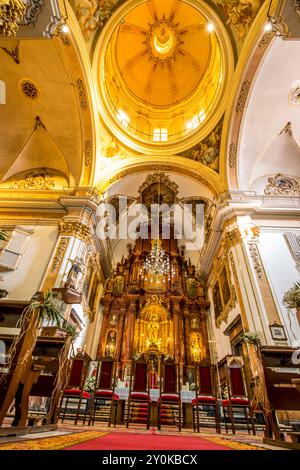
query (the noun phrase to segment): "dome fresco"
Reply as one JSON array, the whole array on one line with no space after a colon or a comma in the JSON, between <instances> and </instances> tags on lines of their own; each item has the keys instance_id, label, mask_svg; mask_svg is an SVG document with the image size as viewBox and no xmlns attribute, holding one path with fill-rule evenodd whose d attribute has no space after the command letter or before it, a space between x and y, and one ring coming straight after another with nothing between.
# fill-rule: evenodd
<instances>
[{"instance_id":1,"label":"dome fresco","mask_svg":"<svg viewBox=\"0 0 300 470\"><path fill-rule=\"evenodd\" d=\"M130 147L130 138L152 147L176 145L205 129L205 135L213 128L209 125L211 115L219 103L226 86L227 55L232 52L221 45L226 33L214 23L215 18L210 16L211 11L198 2L191 2L166 0L162 1L129 2L126 9L118 10L104 30L97 47L101 56L97 63L98 83L99 93L105 112L110 115L112 125L117 126L120 132L128 136L126 142Z\"/></svg>"}]
</instances>

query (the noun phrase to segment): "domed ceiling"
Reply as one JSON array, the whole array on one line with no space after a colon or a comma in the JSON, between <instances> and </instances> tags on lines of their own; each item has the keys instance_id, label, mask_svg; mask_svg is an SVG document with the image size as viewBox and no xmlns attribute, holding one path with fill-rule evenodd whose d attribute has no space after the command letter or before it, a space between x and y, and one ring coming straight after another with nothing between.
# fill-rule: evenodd
<instances>
[{"instance_id":1,"label":"domed ceiling","mask_svg":"<svg viewBox=\"0 0 300 470\"><path fill-rule=\"evenodd\" d=\"M170 150L172 146L181 151L191 146L210 131L217 122L223 110L220 102L224 97L231 60L231 47L221 22L213 11L202 1L146 0L132 0L123 4L115 13L104 29L98 43L95 54L94 69L97 76L98 88L101 101L100 110L104 120L115 134L127 145L137 150L154 152L163 148ZM197 134L197 140L191 143L191 137Z\"/></svg>"},{"instance_id":2,"label":"domed ceiling","mask_svg":"<svg viewBox=\"0 0 300 470\"><path fill-rule=\"evenodd\" d=\"M170 1L161 2L157 0L152 3L152 9L145 3L137 7L124 18L124 23L120 25L116 33L116 54L119 70L128 90L132 92L136 98L141 100L150 105L162 107L171 106L189 97L199 85L207 70L215 44L207 30L207 21L201 13L187 4L176 3L178 8L174 9L174 2Z\"/></svg>"}]
</instances>

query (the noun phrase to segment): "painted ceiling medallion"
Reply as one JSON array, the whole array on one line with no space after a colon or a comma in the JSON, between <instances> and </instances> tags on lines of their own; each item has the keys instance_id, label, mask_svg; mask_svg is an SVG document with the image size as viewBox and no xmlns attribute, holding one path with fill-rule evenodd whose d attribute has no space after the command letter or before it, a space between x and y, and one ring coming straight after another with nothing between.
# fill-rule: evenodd
<instances>
[{"instance_id":1,"label":"painted ceiling medallion","mask_svg":"<svg viewBox=\"0 0 300 470\"><path fill-rule=\"evenodd\" d=\"M268 178L268 184L263 192L267 195L273 196L296 196L300 195L300 186L296 179L286 175L280 174L276 175Z\"/></svg>"},{"instance_id":2,"label":"painted ceiling medallion","mask_svg":"<svg viewBox=\"0 0 300 470\"><path fill-rule=\"evenodd\" d=\"M36 100L40 97L40 93L38 88L36 84L31 80L27 79L23 79L20 83L20 89L23 94L30 100L32 101Z\"/></svg>"},{"instance_id":3,"label":"painted ceiling medallion","mask_svg":"<svg viewBox=\"0 0 300 470\"><path fill-rule=\"evenodd\" d=\"M176 58L174 56L179 44L180 44L179 34L176 29L176 25L175 25L170 21L164 19L152 25L147 37L147 46L150 56L156 61L165 61Z\"/></svg>"}]
</instances>

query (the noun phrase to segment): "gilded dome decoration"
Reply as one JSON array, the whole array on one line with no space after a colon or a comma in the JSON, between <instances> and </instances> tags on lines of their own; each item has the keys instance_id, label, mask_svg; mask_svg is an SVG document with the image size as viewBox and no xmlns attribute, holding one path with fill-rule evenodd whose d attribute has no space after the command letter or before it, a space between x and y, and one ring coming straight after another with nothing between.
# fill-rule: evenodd
<instances>
[{"instance_id":1,"label":"gilded dome decoration","mask_svg":"<svg viewBox=\"0 0 300 470\"><path fill-rule=\"evenodd\" d=\"M223 111L228 89L228 79L233 69L233 63L231 47L227 34L221 21L216 14L205 2L192 0L162 0L131 0L120 6L105 27L100 37L95 51L94 66L100 99L99 110L103 119L117 137L125 144L133 149L147 153L155 153L163 151L184 151L204 137L214 128Z\"/></svg>"}]
</instances>

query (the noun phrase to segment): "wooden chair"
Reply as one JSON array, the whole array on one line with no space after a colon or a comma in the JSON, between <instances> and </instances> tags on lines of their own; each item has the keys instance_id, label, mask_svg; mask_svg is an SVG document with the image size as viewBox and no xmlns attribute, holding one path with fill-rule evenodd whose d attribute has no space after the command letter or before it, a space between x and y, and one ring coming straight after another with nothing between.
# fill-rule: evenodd
<instances>
[{"instance_id":1,"label":"wooden chair","mask_svg":"<svg viewBox=\"0 0 300 470\"><path fill-rule=\"evenodd\" d=\"M181 431L182 425L182 413L181 398L180 394L181 390L180 379L180 366L172 361L162 361L161 368L160 393L158 404L158 429L161 429L161 425L177 425L180 432Z\"/></svg>"},{"instance_id":2,"label":"wooden chair","mask_svg":"<svg viewBox=\"0 0 300 470\"><path fill-rule=\"evenodd\" d=\"M137 361L132 362L130 381L129 392L127 407L127 414L126 427L129 428L129 423L146 424L146 428L149 429L150 425L150 396L148 374L148 363L142 359Z\"/></svg>"},{"instance_id":3,"label":"wooden chair","mask_svg":"<svg viewBox=\"0 0 300 470\"><path fill-rule=\"evenodd\" d=\"M226 378L228 394L228 398L223 400L222 401L226 433L228 433L228 423L231 424L232 433L235 434L237 421L239 421L241 425L244 420L246 424L249 435L251 428L254 436L256 433L253 417L253 412L251 403L248 396L244 374L243 365L236 363L233 365L226 365Z\"/></svg>"},{"instance_id":4,"label":"wooden chair","mask_svg":"<svg viewBox=\"0 0 300 470\"><path fill-rule=\"evenodd\" d=\"M108 426L110 427L112 422L116 427L117 408L119 400L119 396L115 393L116 371L116 363L112 360L106 358L99 362L95 388L93 395L93 401L90 412L89 425L94 424L95 420L108 422Z\"/></svg>"},{"instance_id":5,"label":"wooden chair","mask_svg":"<svg viewBox=\"0 0 300 470\"><path fill-rule=\"evenodd\" d=\"M217 393L215 367L210 365L198 364L195 367L195 399L192 400L193 420L193 425L194 431L200 432L200 414L202 415L206 410L209 412L213 412L215 427L217 433L221 433L220 425L219 406L218 408ZM206 417L204 423L208 424L210 418Z\"/></svg>"},{"instance_id":6,"label":"wooden chair","mask_svg":"<svg viewBox=\"0 0 300 470\"><path fill-rule=\"evenodd\" d=\"M82 417L84 425L87 417L90 398L90 394L84 390L84 386L88 370L88 367L90 360L89 356L85 354L79 354L72 359L71 369L68 384L64 389L61 401L60 412L60 417L62 422L66 419L74 418L74 424L76 425L81 417ZM68 411L68 405L72 405L76 404L75 408L70 408L71 411ZM83 414L81 408L84 404L84 409Z\"/></svg>"}]
</instances>

